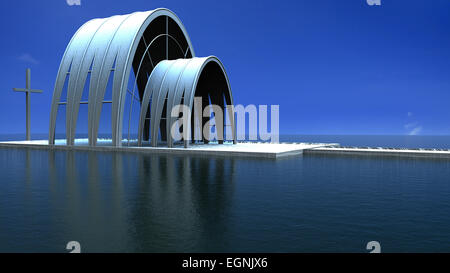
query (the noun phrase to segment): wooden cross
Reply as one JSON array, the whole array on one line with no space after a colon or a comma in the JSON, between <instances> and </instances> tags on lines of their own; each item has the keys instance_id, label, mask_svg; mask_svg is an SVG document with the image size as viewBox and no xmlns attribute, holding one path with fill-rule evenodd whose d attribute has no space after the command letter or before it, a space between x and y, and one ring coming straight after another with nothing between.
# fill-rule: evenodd
<instances>
[{"instance_id":1,"label":"wooden cross","mask_svg":"<svg viewBox=\"0 0 450 273\"><path fill-rule=\"evenodd\" d=\"M26 94L26 140L30 140L31 139L30 128L30 103L29 94L32 93L41 93L44 91L35 89L31 89L30 85L31 77L31 72L29 68L27 68L26 71L26 87L25 89L21 88L13 88L13 91L20 92L25 92Z\"/></svg>"}]
</instances>

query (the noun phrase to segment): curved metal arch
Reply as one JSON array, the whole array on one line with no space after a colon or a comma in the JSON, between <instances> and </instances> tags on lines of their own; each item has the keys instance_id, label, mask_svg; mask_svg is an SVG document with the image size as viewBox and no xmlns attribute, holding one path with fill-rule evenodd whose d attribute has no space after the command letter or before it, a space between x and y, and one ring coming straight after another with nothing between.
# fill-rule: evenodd
<instances>
[{"instance_id":1,"label":"curved metal arch","mask_svg":"<svg viewBox=\"0 0 450 273\"><path fill-rule=\"evenodd\" d=\"M175 105L181 104L181 96L183 96L183 104L188 106L191 111L189 114L192 114L192 106L191 104L187 104L186 102L190 102L191 98L193 99L196 89L196 83L201 74L203 68L203 64L209 57L204 58L195 58L191 59L184 72L180 79L179 87L176 93L179 94L174 102L174 106ZM176 119L171 117L168 125L170 130L175 120ZM191 131L190 126L190 121L189 123L188 128L185 128L184 131L190 133ZM172 140L170 140L169 145L172 146ZM188 119L189 121L192 119L189 115Z\"/></svg>"},{"instance_id":2,"label":"curved metal arch","mask_svg":"<svg viewBox=\"0 0 450 273\"><path fill-rule=\"evenodd\" d=\"M159 87L159 92L153 93L155 98L152 102L153 107L151 107L150 121L151 121L150 127L151 137L151 145L156 147L157 143L158 129L159 129L163 111L164 106L166 103L166 97L168 98L173 91L178 81L180 73L184 70L186 66L189 62L184 59L180 59L173 61L167 61L172 64L168 70ZM167 123L167 115L166 117L166 125Z\"/></svg>"},{"instance_id":3,"label":"curved metal arch","mask_svg":"<svg viewBox=\"0 0 450 273\"><path fill-rule=\"evenodd\" d=\"M52 103L49 131L49 143L54 144L57 110L64 82L70 65L72 65L69 81L66 121L66 135L68 144L73 144L75 135L76 121L78 117L79 97L82 93L88 72L91 72L91 79L89 87L89 137L91 145L95 145L98 132L100 116L104 95L112 67L114 66L112 106L111 121L113 145L121 146L124 104L132 64L139 42L147 28L153 20L161 16L166 16L174 21L183 34L188 45L188 49L193 57L195 54L191 42L186 30L177 16L168 9L157 9L152 11L132 13L128 15L116 16L104 19L96 19L86 22L73 36L63 56L55 85ZM118 17L122 19L119 24L112 24ZM92 71L88 67L92 62Z\"/></svg>"},{"instance_id":4,"label":"curved metal arch","mask_svg":"<svg viewBox=\"0 0 450 273\"><path fill-rule=\"evenodd\" d=\"M151 145L156 147L157 143L158 130L160 125L162 111L164 106L166 95L169 94L168 101L174 96L173 93L178 93L176 90L185 89L185 83L180 81L182 76L189 65L198 61L199 58L190 59L166 60L160 62L154 69L146 86L142 100L139 122L138 139L138 145L142 144L143 125L145 121L146 114L148 110L149 102L149 98L152 97L152 104L150 116L150 127ZM153 80L153 74L161 75L164 72L164 76L157 80ZM170 70L171 66L175 66L175 69ZM171 108L166 110L170 114ZM165 78L169 76L169 80ZM167 108L169 108L169 104L167 104ZM176 88L175 92L173 90Z\"/></svg>"},{"instance_id":5,"label":"curved metal arch","mask_svg":"<svg viewBox=\"0 0 450 273\"><path fill-rule=\"evenodd\" d=\"M140 116L140 120L138 130L139 134L138 141L138 145L141 146L142 142L142 135L144 128L144 124L151 98L152 102L154 101L153 95L157 90L159 93L159 88L167 73L173 63L165 61L161 61L156 67L159 69L154 69L149 78L147 82L141 104Z\"/></svg>"},{"instance_id":6,"label":"curved metal arch","mask_svg":"<svg viewBox=\"0 0 450 273\"><path fill-rule=\"evenodd\" d=\"M173 122L174 124L174 119L171 114L173 107L180 104L185 90L183 84L180 83L183 76L190 61L191 60L186 60L183 67L181 72L180 72L174 87L174 92L170 92L168 97L166 111L166 136L170 136L171 134L171 130ZM172 137L167 137L167 141L168 147L172 147L173 145L173 141Z\"/></svg>"},{"instance_id":7,"label":"curved metal arch","mask_svg":"<svg viewBox=\"0 0 450 273\"><path fill-rule=\"evenodd\" d=\"M88 114L89 130L88 137L90 145L96 145L101 112L105 93L113 66L116 61L117 54L115 52L118 50L113 47L111 51L112 41L113 41L118 29L128 17L132 16L132 14L120 17L115 21L111 22L103 32L99 35L97 40L93 44L93 50L96 52L97 58L95 58L92 67L90 84L89 89L88 108Z\"/></svg>"},{"instance_id":8,"label":"curved metal arch","mask_svg":"<svg viewBox=\"0 0 450 273\"><path fill-rule=\"evenodd\" d=\"M150 13L146 13L142 16L144 17L139 29L134 32L132 41L131 41L130 46L125 47L121 47L118 53L118 61L120 65L118 68L116 65L116 72L114 75L113 87L112 118L112 139L114 146L121 146L124 106L127 84L128 86L129 75L131 71L132 63L140 39L150 23L156 18L160 16L166 16L175 21L183 33L190 50L192 56L195 55L190 39L184 27L178 17L174 13L167 9L156 9ZM123 29L129 34L129 30L126 25Z\"/></svg>"},{"instance_id":9,"label":"curved metal arch","mask_svg":"<svg viewBox=\"0 0 450 273\"><path fill-rule=\"evenodd\" d=\"M72 37L64 53L58 72L53 93L50 117L49 132L49 144L52 145L55 143L55 132L57 112L58 108L63 87L69 72L69 67L72 72L72 64L77 55L78 50L83 47L83 42L88 39L90 39L93 35L92 31L88 31L88 29L98 29L104 20L105 19L94 19L83 24Z\"/></svg>"},{"instance_id":10,"label":"curved metal arch","mask_svg":"<svg viewBox=\"0 0 450 273\"><path fill-rule=\"evenodd\" d=\"M67 125L66 129L67 133L67 145L74 145L76 128L81 98L85 87L87 77L89 73L93 74L94 69L93 65L96 58L103 61L102 50L104 47L104 41L110 41L115 34L114 30L123 23L123 22L132 15L126 15L124 16L113 16L105 19L98 29L94 33L94 34L88 42L87 40L87 46L78 62L74 63L77 73L75 77L69 77L67 108ZM92 100L95 96L90 95L91 101L91 117L94 104ZM93 90L89 89L89 93L95 94L97 90ZM91 124L89 122L89 132L91 128Z\"/></svg>"},{"instance_id":11,"label":"curved metal arch","mask_svg":"<svg viewBox=\"0 0 450 273\"><path fill-rule=\"evenodd\" d=\"M158 39L166 36L172 39L177 45L180 50L185 58L189 50L189 48L188 48L184 51L178 41L172 36L168 34L159 34L148 44L144 52L143 53L138 66L135 79L132 90L131 95L134 99L135 95L135 91L137 83L138 78L141 71L141 67L144 59L148 51L154 42ZM130 127L131 119L133 104L134 100L131 100L130 104L130 108L128 122L128 137L127 135L128 145L130 142ZM154 68L153 64L150 53L148 56L153 67Z\"/></svg>"},{"instance_id":12,"label":"curved metal arch","mask_svg":"<svg viewBox=\"0 0 450 273\"><path fill-rule=\"evenodd\" d=\"M184 99L190 104L186 105L192 110L194 95L195 97L195 91L197 87L198 81L205 67L208 63L213 62L217 64L221 69L225 80L227 85L227 92L224 92L226 100L228 98L230 99L225 103L232 106L234 105L233 100L230 83L229 84L229 79L223 64L217 57L213 56L208 56L210 57L203 58L204 60L201 65L194 80L192 88L188 98ZM233 142L236 143L236 130L234 116L234 112L229 114L229 116L232 130ZM188 123L188 128L186 128L188 134L191 134L191 122ZM189 139L184 139L184 146L188 148Z\"/></svg>"},{"instance_id":13,"label":"curved metal arch","mask_svg":"<svg viewBox=\"0 0 450 273\"><path fill-rule=\"evenodd\" d=\"M203 72L206 65L211 62L216 63L220 68L227 85L227 90L224 92L227 105L233 105L232 94L228 78L223 65L215 56L209 56L211 57L173 60L166 60L159 63L155 68L150 76L151 80L149 80L144 92L139 121L138 142L138 146L142 145L143 126L148 108L150 99L152 96L151 117L151 145L156 147L157 143L158 128L160 124L162 111L165 101L165 94L169 93L167 104L167 111L166 116L169 120L166 123L166 132L169 132L175 121L169 114L174 106L180 104L182 96L184 95L184 104L192 110L193 102L198 82ZM236 136L234 114L229 112L232 129L233 140L236 142ZM191 131L191 123L189 122L185 130L189 135ZM172 137L168 137L168 146L172 147ZM183 141L186 148L188 145L189 137ZM159 80L153 80L153 77L159 77ZM164 76L158 76L164 74ZM191 120L189 116L188 120Z\"/></svg>"}]
</instances>

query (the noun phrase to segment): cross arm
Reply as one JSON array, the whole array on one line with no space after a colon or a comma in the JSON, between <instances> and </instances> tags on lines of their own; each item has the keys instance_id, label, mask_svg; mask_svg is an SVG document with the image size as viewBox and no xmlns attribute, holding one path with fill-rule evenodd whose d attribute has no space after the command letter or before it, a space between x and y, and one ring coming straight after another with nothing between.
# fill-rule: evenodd
<instances>
[{"instance_id":1,"label":"cross arm","mask_svg":"<svg viewBox=\"0 0 450 273\"><path fill-rule=\"evenodd\" d=\"M42 90L32 89L17 88L13 88L13 91L20 92L27 92L36 93L40 93L44 92Z\"/></svg>"}]
</instances>

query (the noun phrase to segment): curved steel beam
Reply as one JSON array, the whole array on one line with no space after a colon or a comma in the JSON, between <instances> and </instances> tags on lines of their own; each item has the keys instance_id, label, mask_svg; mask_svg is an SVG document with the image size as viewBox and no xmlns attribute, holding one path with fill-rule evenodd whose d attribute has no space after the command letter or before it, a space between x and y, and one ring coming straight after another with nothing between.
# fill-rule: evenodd
<instances>
[{"instance_id":1,"label":"curved steel beam","mask_svg":"<svg viewBox=\"0 0 450 273\"><path fill-rule=\"evenodd\" d=\"M166 100L168 94L170 89L174 83L180 70L184 69L183 62L179 60L173 61L167 61L169 66L170 66L163 78L156 91L157 93L153 92L151 112L150 115L150 126L151 146L157 146L158 131L160 127L161 117Z\"/></svg>"},{"instance_id":2,"label":"curved steel beam","mask_svg":"<svg viewBox=\"0 0 450 273\"><path fill-rule=\"evenodd\" d=\"M185 103L191 110L193 106L193 101L199 78L205 67L208 63L213 62L219 66L225 79L227 85L227 89L225 93L225 96L230 98L230 105L234 105L233 102L231 88L227 74L223 65L217 57L213 56L208 56L210 57L202 58L203 60L201 67L198 68L198 72L196 77L193 83L193 86L189 95L185 100ZM234 117L234 113L229 113L230 121L230 125L232 129L233 141L236 144L236 130ZM191 123L188 123L188 128L186 128L188 134L191 134ZM190 139L184 139L184 146L187 147Z\"/></svg>"},{"instance_id":3,"label":"curved steel beam","mask_svg":"<svg viewBox=\"0 0 450 273\"><path fill-rule=\"evenodd\" d=\"M78 54L79 50L86 47L85 42L86 40L90 40L94 34L92 31L98 29L101 25L105 19L95 19L87 22L79 28L72 38L67 47L63 56L58 72L53 93L50 117L49 130L49 144L53 145L55 141L55 137L56 123L57 113L62 91L64 86L65 80L68 75L70 80L70 74L68 74L72 72L72 64L74 60Z\"/></svg>"},{"instance_id":4,"label":"curved steel beam","mask_svg":"<svg viewBox=\"0 0 450 273\"><path fill-rule=\"evenodd\" d=\"M70 68L67 103L66 124L66 130L67 144L74 144L74 139L80 101L88 73L92 73L89 85L88 117L89 121L89 139L91 145L95 145L98 133L100 116L105 92L112 68L114 69L112 97L112 104L111 121L113 145L121 147L124 104L131 69L138 45L145 31L153 20L161 16L166 16L174 21L183 34L188 47L184 53L190 52L194 56L192 44L182 23L174 13L166 9L158 9L150 11L133 13L128 15L116 16L104 19L96 19L86 22L73 36L63 56L58 73L53 94L49 130L49 144L54 144L58 106L66 77Z\"/></svg>"},{"instance_id":5,"label":"curved steel beam","mask_svg":"<svg viewBox=\"0 0 450 273\"><path fill-rule=\"evenodd\" d=\"M154 98L153 97L155 92L159 92L160 86L164 78L172 64L171 62L162 61L157 65L158 69L154 69L149 78L146 85L142 99L141 106L139 123L138 132L138 145L141 146L145 120L149 110L150 98L153 102Z\"/></svg>"},{"instance_id":6,"label":"curved steel beam","mask_svg":"<svg viewBox=\"0 0 450 273\"><path fill-rule=\"evenodd\" d=\"M93 51L89 49L92 41L104 24L111 20L112 16L103 20L99 27L84 39L82 48L78 48L78 53L71 66L71 75L74 74L69 79L67 93L66 120L66 129L67 145L74 145L76 123L78 118L78 109L88 72L95 56Z\"/></svg>"},{"instance_id":7,"label":"curved steel beam","mask_svg":"<svg viewBox=\"0 0 450 273\"><path fill-rule=\"evenodd\" d=\"M158 39L162 37L168 37L172 39L178 46L178 47L183 55L185 57L188 51L187 49L185 53L182 48L176 39L172 36L168 34L160 34L155 37L147 46L140 60L136 74L134 83L131 95L134 99L135 95L135 91L138 79L141 71L141 67L144 59L148 51L154 42ZM131 119L133 104L134 100L130 100L130 106L128 122L128 134L127 139L129 145L130 139L130 127ZM151 57L149 54L148 56L153 66L153 62L151 61Z\"/></svg>"},{"instance_id":8,"label":"curved steel beam","mask_svg":"<svg viewBox=\"0 0 450 273\"><path fill-rule=\"evenodd\" d=\"M112 118L112 140L114 146L121 146L122 135L123 117L124 105L126 92L123 92L127 87L133 59L137 49L138 44L149 24L156 18L160 16L167 16L176 22L183 33L191 51L193 57L194 53L191 42L184 27L181 22L175 14L169 10L165 9L156 9L149 14L147 11L143 16L130 21L130 25L127 24L122 28L127 32L122 35L129 35L130 29L139 22L140 28L133 33L133 38L128 45L120 48L117 58L117 62L120 64L116 69L114 76L113 87Z\"/></svg>"},{"instance_id":9,"label":"curved steel beam","mask_svg":"<svg viewBox=\"0 0 450 273\"><path fill-rule=\"evenodd\" d=\"M144 92L139 122L138 141L138 146L142 145L143 127L151 96L151 146L157 146L158 130L160 126L162 112L165 102L167 105L166 120L167 146L172 147L173 139L169 132L177 118L171 115L173 107L181 103L182 98L184 105L188 106L192 114L193 102L198 82L203 73L206 73L204 69L208 63L214 62L221 70L226 84L226 90L220 90L213 94L213 99L212 103L216 103L224 109L224 97L227 105L233 105L232 95L228 77L222 63L214 56L204 58L199 58L170 60L161 61L154 69L151 75ZM229 113L229 117L232 128L233 141L236 142L236 138L234 113ZM184 138L185 147L187 147L191 132L191 122L189 122L187 128L183 129L189 136ZM218 129L223 132L223 128ZM188 121L192 120L189 116Z\"/></svg>"},{"instance_id":10,"label":"curved steel beam","mask_svg":"<svg viewBox=\"0 0 450 273\"><path fill-rule=\"evenodd\" d=\"M181 83L183 75L191 59L184 59L182 64L182 68L179 74L174 86L169 90L174 90L169 93L166 110L166 127L167 143L168 147L173 147L173 138L168 136L171 136L171 132L172 124L174 123L174 119L171 114L173 107L180 104L184 93L184 87L182 83Z\"/></svg>"},{"instance_id":11,"label":"curved steel beam","mask_svg":"<svg viewBox=\"0 0 450 273\"><path fill-rule=\"evenodd\" d=\"M132 14L125 16L120 16L115 19L105 26L105 28L97 35L92 47L97 54L92 67L89 89L88 108L88 116L89 128L88 137L90 145L96 145L100 116L103 104L104 97L110 76L116 57L116 48L112 47L112 41L113 41L118 29L128 17L133 15Z\"/></svg>"}]
</instances>

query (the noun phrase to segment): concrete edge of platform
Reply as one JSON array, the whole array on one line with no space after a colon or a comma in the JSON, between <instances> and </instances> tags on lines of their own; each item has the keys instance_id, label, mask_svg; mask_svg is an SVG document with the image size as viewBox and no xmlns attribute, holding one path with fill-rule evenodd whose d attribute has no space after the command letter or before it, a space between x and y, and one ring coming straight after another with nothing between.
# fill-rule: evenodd
<instances>
[{"instance_id":1,"label":"concrete edge of platform","mask_svg":"<svg viewBox=\"0 0 450 273\"><path fill-rule=\"evenodd\" d=\"M275 159L288 157L302 155L304 149L299 149L277 152L263 152L241 151L219 150L203 150L179 148L147 147L142 148L136 147L126 147L96 146L95 147L89 146L80 146L72 145L74 146L60 145L50 145L38 143L35 144L31 143L26 143L0 142L0 148L19 148L43 150L82 151L113 152L126 152L135 153L158 154L185 155L208 156L231 157L247 157L258 158Z\"/></svg>"},{"instance_id":2,"label":"concrete edge of platform","mask_svg":"<svg viewBox=\"0 0 450 273\"><path fill-rule=\"evenodd\" d=\"M0 148L22 148L46 150L63 150L68 151L72 150L81 151L116 152L142 153L151 154L192 155L201 156L236 157L247 157L273 159L283 158L307 154L340 155L375 156L404 157L450 159L450 151L415 150L389 149L368 149L356 148L320 147L313 148L295 149L277 152L262 152L244 151L196 149L173 148L155 147L147 147L141 148L137 147L133 147L89 146L82 146L50 145L39 143L28 143L0 142ZM319 144L318 145L330 146L337 145L333 143L325 144Z\"/></svg>"},{"instance_id":3,"label":"concrete edge of platform","mask_svg":"<svg viewBox=\"0 0 450 273\"><path fill-rule=\"evenodd\" d=\"M372 149L367 150L354 148L314 148L310 149L305 149L303 154L319 154L328 155L332 154L337 155L346 155L369 156L378 156L401 157L428 158L432 159L435 158L450 159L450 152L434 151L429 151L425 150L421 151L411 150L400 150L402 149L394 150L386 150L382 149L378 150Z\"/></svg>"}]
</instances>

